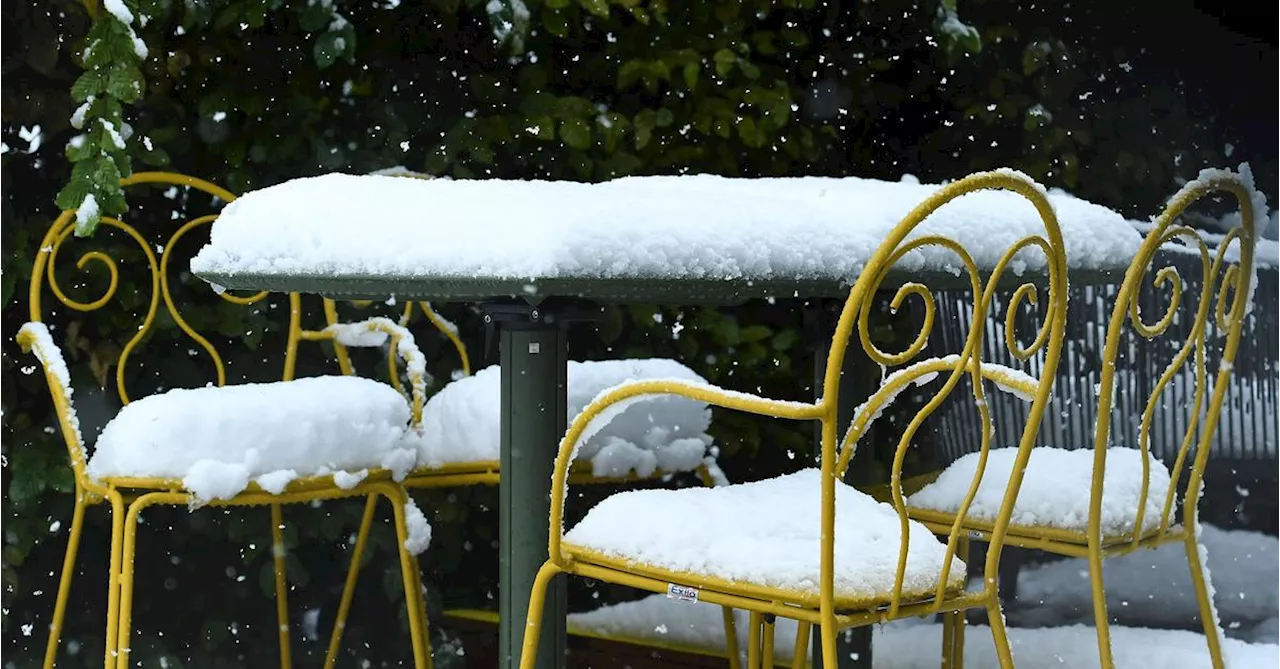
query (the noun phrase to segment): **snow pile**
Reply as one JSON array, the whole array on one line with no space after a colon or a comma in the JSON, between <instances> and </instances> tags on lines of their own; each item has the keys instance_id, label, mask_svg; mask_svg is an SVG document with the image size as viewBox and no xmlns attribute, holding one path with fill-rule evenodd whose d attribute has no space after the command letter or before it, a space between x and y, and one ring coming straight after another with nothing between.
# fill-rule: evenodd
<instances>
[{"instance_id":1,"label":"snow pile","mask_svg":"<svg viewBox=\"0 0 1280 669\"><path fill-rule=\"evenodd\" d=\"M766 587L816 593L819 581L821 488L819 470L808 469L789 475L758 482L710 488L635 490L613 495L592 509L564 538L564 542L649 567L717 577ZM901 542L898 516L893 509L850 487L837 482L834 586L837 599L887 598L893 589ZM912 521L906 571L903 584L904 597L933 595L945 557L945 546L922 525ZM953 557L949 581L955 588L963 586L965 565Z\"/></svg>"},{"instance_id":2,"label":"snow pile","mask_svg":"<svg viewBox=\"0 0 1280 669\"><path fill-rule=\"evenodd\" d=\"M1217 607L1228 635L1258 641L1276 642L1277 631L1276 618L1280 605L1277 588L1280 547L1275 536L1240 530L1224 530L1203 524L1200 541L1206 547ZM1183 543L1177 542L1104 560L1104 574L1109 612L1113 619L1125 624L1180 627L1199 630L1198 611ZM1021 570L1018 582L1018 607L1008 614L1015 624L1032 625L1089 622L1093 620L1088 564L1084 558L1072 558Z\"/></svg>"},{"instance_id":3,"label":"snow pile","mask_svg":"<svg viewBox=\"0 0 1280 669\"><path fill-rule=\"evenodd\" d=\"M581 446L577 456L591 461L595 476L622 476L632 472L646 477L657 471L674 472L694 470L701 465L712 441L707 432L712 414L705 403L671 395L645 397L633 403ZM436 467L449 463L499 460L501 415L501 369L493 365L448 385L428 401L422 414L419 466ZM590 361L570 361L568 369L568 420L572 421L599 393L627 381L670 378L702 382L702 378L684 365L668 359Z\"/></svg>"},{"instance_id":4,"label":"snow pile","mask_svg":"<svg viewBox=\"0 0 1280 669\"><path fill-rule=\"evenodd\" d=\"M423 553L429 547L432 536L432 527L423 513L411 497L406 497L405 510L405 517L408 534L404 544L405 549L415 555Z\"/></svg>"},{"instance_id":5,"label":"snow pile","mask_svg":"<svg viewBox=\"0 0 1280 669\"><path fill-rule=\"evenodd\" d=\"M1011 519L1012 525L1043 526L1082 531L1088 527L1090 494L1093 476L1094 449L1090 448L1069 450L1050 447L1037 447L1032 450ZM1103 535L1130 533L1134 527L1143 477L1141 453L1135 448L1111 447L1107 452L1101 515ZM976 473L980 453L971 453L963 456L947 467L937 479L910 497L907 502L912 507L952 513L958 512ZM968 517L976 520L994 521L1003 499L1017 453L1017 448L990 449L981 485L970 507ZM1167 468L1149 453L1150 477L1143 528L1156 529L1171 480Z\"/></svg>"},{"instance_id":6,"label":"snow pile","mask_svg":"<svg viewBox=\"0 0 1280 669\"><path fill-rule=\"evenodd\" d=\"M661 594L569 616L570 632L589 632L642 639L699 652L722 653L725 645L720 606L672 600ZM1115 669L1200 669L1211 665L1204 637L1192 632L1111 626ZM1087 669L1099 667L1095 629L1077 624L1069 627L1008 630L1014 658L1019 669ZM936 669L940 663L942 632L941 625L903 618L874 628L872 658L875 669ZM1223 646L1228 664L1235 669L1274 669L1279 648L1273 644L1248 644L1228 638ZM964 638L965 666L984 668L998 666L990 631L985 626L969 625ZM796 622L779 617L775 630L775 661L788 663L793 655ZM745 656L747 640L747 617L744 611L735 611L741 655Z\"/></svg>"},{"instance_id":7,"label":"snow pile","mask_svg":"<svg viewBox=\"0 0 1280 669\"><path fill-rule=\"evenodd\" d=\"M413 335L407 328L385 317L375 317L363 321L329 325L325 330L332 333L338 343L350 347L381 347L392 334L395 338L397 355L403 360L412 383L411 392L417 397L425 396L427 377L425 357L417 346Z\"/></svg>"},{"instance_id":8,"label":"snow pile","mask_svg":"<svg viewBox=\"0 0 1280 669\"><path fill-rule=\"evenodd\" d=\"M411 411L403 397L387 384L357 377L327 376L283 382L174 390L137 400L124 407L104 428L88 464L88 474L93 478L126 477L154 477L180 479L198 504L234 496L256 479L265 490L280 491L295 477L390 467L401 478L415 460L402 443ZM359 475L339 474L343 482L354 486Z\"/></svg>"},{"instance_id":9,"label":"snow pile","mask_svg":"<svg viewBox=\"0 0 1280 669\"><path fill-rule=\"evenodd\" d=\"M707 175L628 177L597 184L561 181L437 180L336 173L290 181L246 194L227 206L212 227L210 241L191 261L192 272L209 275L260 274L316 276L387 276L414 277L747 279L752 280L823 279L853 281L890 230L940 186L856 178L795 178L739 179ZM981 268L992 269L1010 244L1028 235L1044 235L1044 225L1030 201L1012 192L985 191L967 195L942 207L912 234L946 234L964 245ZM1141 236L1115 211L1067 195L1051 194L1067 246L1067 256L1073 269L1125 269L1141 243ZM897 266L905 273L926 270L961 274L964 266L947 250L929 247L906 255ZM1044 256L1032 251L1021 255L1015 269L1044 270Z\"/></svg>"}]
</instances>

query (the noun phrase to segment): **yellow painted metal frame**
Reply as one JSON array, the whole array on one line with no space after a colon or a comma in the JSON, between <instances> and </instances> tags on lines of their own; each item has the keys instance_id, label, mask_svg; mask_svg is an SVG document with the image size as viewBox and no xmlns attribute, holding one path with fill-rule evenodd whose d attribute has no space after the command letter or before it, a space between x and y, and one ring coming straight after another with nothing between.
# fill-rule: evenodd
<instances>
[{"instance_id":1,"label":"yellow painted metal frame","mask_svg":"<svg viewBox=\"0 0 1280 669\"><path fill-rule=\"evenodd\" d=\"M85 450L67 390L49 364L62 359L60 350L49 350L27 329L19 333L19 344L28 352L34 348L45 368L45 374L70 458L76 488L74 512L44 662L46 669L54 666L87 506L108 503L113 517L109 572L105 667L128 668L137 519L144 509L156 505L189 505L191 497L179 481L159 478L123 477L95 480L86 474ZM281 666L291 667L282 505L368 495L367 517L379 496L392 501L416 668L431 667L430 649L425 636L427 622L416 557L403 547L407 534L404 506L409 496L385 471L376 471L363 483L346 491L336 486L330 476L304 478L293 482L281 494L271 494L254 485L230 499L212 502L213 506L270 506ZM124 346L116 363L116 388L123 404L130 401L125 382L125 367L131 355L153 327L161 300L177 326L213 359L218 386L226 383L225 366L215 347L186 322L172 296L167 275L169 254L158 258L146 238L133 227L117 219L104 217L101 226L123 232L137 244L150 269L150 300L141 326ZM115 259L97 250L81 254L76 266L83 270L89 263L100 263L109 273L108 289L97 299L83 303L68 296L61 288L55 270L58 254L74 229L74 211L65 211L54 221L41 243L35 259L29 291L30 320L40 322L44 284L64 306L79 312L93 312L111 301L119 287L119 269ZM187 186L231 203L235 195L202 179L166 172L142 172L121 180L123 187L140 184ZM291 296L291 324L285 378L291 378L298 340L333 338L333 330L301 335L297 294ZM177 228L162 249L172 249L183 236L196 227L210 224L217 216L196 217ZM421 379L413 380L413 421L419 420L422 404ZM223 294L225 300L244 305L263 300L265 292L245 297ZM396 336L396 330L375 322L368 326Z\"/></svg>"},{"instance_id":2,"label":"yellow painted metal frame","mask_svg":"<svg viewBox=\"0 0 1280 669\"><path fill-rule=\"evenodd\" d=\"M968 607L986 608L1001 667L1013 666L997 591L997 568L1014 501L1049 397L1063 342L1066 311L1066 260L1057 218L1041 187L1025 177L1004 171L974 174L940 189L910 212L882 243L853 287L839 319L829 355L821 398L812 404L773 400L689 382L649 381L627 384L597 397L571 424L558 452L551 489L549 559L539 571L532 591L520 666L531 669L536 653L546 592L552 577L565 573L663 593L671 583L698 588L700 601L751 611L747 667L756 669L773 643L768 614L797 619L806 638L810 625L820 625L823 666L837 666L836 637L838 630L896 618L938 613L948 614L948 645L942 650L949 666L957 666L955 633L963 624L958 617ZM822 430L820 580L816 593L785 592L734 582L713 575L653 570L563 542L563 520L570 465L579 440L594 420L608 420L609 408L636 398L657 394L673 394L744 412L782 419L820 422ZM950 529L943 572L933 593L904 593L903 582L909 535L901 472L907 447L924 420L943 402L967 372L983 420L982 459L962 509L967 510L981 480L992 431L982 378L999 378L1034 397L1014 469L992 532L982 591L972 592L948 588L951 557L966 548L966 537L958 520ZM897 393L927 375L947 373L942 389L913 417L898 444L892 468L890 496L902 528L894 589L868 601L839 601L834 590L835 489L869 423ZM924 324L913 342L901 353L884 353L871 342L867 323L873 297L894 264L906 254L931 245L953 252L966 271L975 300L973 324L962 353L952 361L926 360L904 368L858 410L843 442L836 435L840 372L850 338L856 334L865 352L878 364L894 367L911 363L926 347L935 317L934 297L925 285L911 281L898 290L890 305L896 311L910 295L924 302ZM980 356L985 316L1007 264L1024 249L1038 249L1044 256L1049 289L1041 327L1029 347L1019 345L1010 326L1005 343L1023 361L1043 350L1042 378L1032 384L1019 383L984 364ZM1021 239L1006 251L985 283L969 253L956 241L936 235L908 236L935 210L957 197L982 189L1009 190L1030 201L1043 221L1046 233ZM1029 282L1016 289L1007 324L1023 301L1037 302L1038 287ZM797 653L796 667L801 666L807 653Z\"/></svg>"},{"instance_id":3,"label":"yellow painted metal frame","mask_svg":"<svg viewBox=\"0 0 1280 669\"><path fill-rule=\"evenodd\" d=\"M1010 526L1003 543L1088 559L1101 667L1114 668L1102 567L1102 559L1178 541L1184 545L1213 669L1223 669L1222 634L1210 595L1211 591L1199 547L1198 503L1211 446L1239 343L1254 273L1255 212L1251 185L1239 176L1224 172L1189 183L1171 198L1130 265L1115 300L1106 334L1098 407L1088 525L1083 532L1043 526ZM1103 485L1114 398L1116 360L1127 325L1148 340L1164 334L1173 322L1183 301L1183 280L1172 266L1156 271L1153 287L1169 289L1170 305L1155 323L1144 320L1138 309L1137 295L1150 273L1160 247L1177 238L1195 251L1202 264L1201 290L1189 333L1147 399L1138 430L1138 448L1142 456L1143 474L1133 531L1105 536L1101 530ZM1148 495L1161 493L1150 489L1150 425L1165 390L1190 360L1196 381L1189 422L1171 470L1171 485L1165 494L1159 519L1144 519ZM1190 205L1215 192L1234 196L1240 206L1242 224L1229 231L1213 255L1194 229L1175 223ZM1206 347L1211 308L1214 322L1225 338L1218 370L1212 384L1206 370ZM910 515L940 533L955 526L958 515L911 508ZM975 539L985 541L994 535L994 523L965 518L962 523ZM1183 499L1177 500L1178 483L1190 459L1189 481ZM1227 264L1227 252L1234 243L1238 248L1238 263ZM1183 521L1174 523L1174 513L1180 501Z\"/></svg>"}]
</instances>

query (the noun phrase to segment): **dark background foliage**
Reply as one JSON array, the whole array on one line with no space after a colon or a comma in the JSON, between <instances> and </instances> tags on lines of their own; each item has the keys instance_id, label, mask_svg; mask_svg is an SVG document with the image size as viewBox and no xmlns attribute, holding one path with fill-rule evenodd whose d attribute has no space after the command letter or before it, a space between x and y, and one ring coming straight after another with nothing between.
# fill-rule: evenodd
<instances>
[{"instance_id":1,"label":"dark background foliage","mask_svg":"<svg viewBox=\"0 0 1280 669\"><path fill-rule=\"evenodd\" d=\"M362 172L397 165L448 176L599 180L622 175L709 172L739 176L846 175L936 181L1006 164L1139 219L1153 214L1164 197L1203 167L1251 162L1271 202L1276 202L1276 36L1247 37L1271 22L1237 4L1080 2L1071 4L968 0L958 8L962 19L979 30L981 47L938 29L934 2L547 0L519 3L451 0L314 3L142 0L145 88L136 106L126 107L134 169L170 169L210 179L238 192L332 169ZM25 292L36 247L56 212L54 197L71 172L62 150L71 136L72 86L91 21L76 2L20 0L3 4L3 268L4 628L5 661L34 667L43 648L71 506L71 481L42 377L11 341L28 314ZM148 511L137 596L135 658L191 667L269 666L275 654L266 511ZM795 305L759 303L732 311L612 307L603 323L573 333L574 356L674 355L717 383L781 397L808 397L809 349ZM73 248L104 248L123 258L124 285L109 308L87 315L60 308L46 295L46 312L69 356L81 415L92 433L119 407L113 389L114 361L146 310L145 267L137 248L104 231ZM494 587L495 497L491 489L426 492L419 501L432 512L437 536L424 562L433 591L455 605L486 606ZM188 321L223 345L234 381L272 378L282 362L284 309L279 300L245 308L223 303L179 267L173 276ZM293 619L335 601L359 502L288 510ZM390 533L381 527L346 639L350 655L383 664L406 657ZM107 530L103 512L90 511L64 643L63 667L95 664L101 653ZM759 478L783 470L805 452L807 435L731 416L718 416L715 431L731 479ZM213 369L164 315L127 373L132 394L208 381ZM217 209L207 198L142 187L129 191L130 220L162 245L178 222ZM59 274L74 296L101 295L106 275L93 269L79 275L64 256ZM456 363L446 344L420 330L436 379L447 380ZM447 307L479 356L485 334L467 306ZM304 348L304 373L333 372L329 350ZM337 28L294 4L340 12L350 24ZM577 585L575 607L614 596ZM314 661L323 643L307 642L295 650ZM494 36L505 20L514 26L503 40Z\"/></svg>"}]
</instances>

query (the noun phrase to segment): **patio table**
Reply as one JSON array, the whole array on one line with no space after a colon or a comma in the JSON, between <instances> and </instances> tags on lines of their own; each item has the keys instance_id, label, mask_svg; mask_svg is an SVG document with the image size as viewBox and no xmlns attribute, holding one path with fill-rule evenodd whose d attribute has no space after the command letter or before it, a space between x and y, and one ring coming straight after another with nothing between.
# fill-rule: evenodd
<instances>
[{"instance_id":1,"label":"patio table","mask_svg":"<svg viewBox=\"0 0 1280 669\"><path fill-rule=\"evenodd\" d=\"M636 302L676 305L732 305L759 298L843 299L881 237L937 186L856 179L728 179L707 176L630 178L594 185L559 182L422 180L335 174L289 182L248 194L226 207L211 233L210 243L191 261L194 273L221 288L313 293L340 299L402 299L480 303L487 320L499 324L501 374L500 597L499 655L505 668L517 666L529 594L537 569L547 557L548 486L558 443L566 429L567 322L583 316L585 305ZM973 250L978 266L988 271L1011 241L1043 230L1032 206L1013 193L975 193L943 207L920 230L951 235ZM1052 195L1067 243L1073 282L1116 283L1141 238L1116 212L1062 194ZM908 280L926 282L931 288L964 287L957 264L940 252L924 251L905 256L885 287ZM549 593L538 667L564 667L565 591L562 583ZM841 653L855 666L870 666L869 633L856 653ZM1030 253L1017 282L1038 276L1044 268ZM843 392L842 405L857 400Z\"/></svg>"}]
</instances>

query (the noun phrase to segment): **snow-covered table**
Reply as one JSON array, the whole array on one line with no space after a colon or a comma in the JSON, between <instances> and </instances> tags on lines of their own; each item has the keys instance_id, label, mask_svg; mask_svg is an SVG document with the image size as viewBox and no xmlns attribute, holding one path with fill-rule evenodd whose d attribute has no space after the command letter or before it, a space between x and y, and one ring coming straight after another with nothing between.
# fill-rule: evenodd
<instances>
[{"instance_id":1,"label":"snow-covered table","mask_svg":"<svg viewBox=\"0 0 1280 669\"><path fill-rule=\"evenodd\" d=\"M500 656L516 664L533 577L547 555L548 484L558 441L565 432L566 370L565 301L731 304L754 298L841 298L887 233L937 186L847 178L735 179L705 176L627 178L596 185L565 182L428 180L334 174L296 180L248 194L227 206L212 228L210 243L191 261L194 273L223 288L317 293L333 297L481 302L500 320L502 394L500 524ZM978 192L947 204L915 232L943 234L963 243L980 267L990 269L1013 241L1044 229L1031 203L1010 192ZM1057 192L1051 196L1066 240L1073 282L1112 282L1122 275L1142 238L1117 212ZM958 284L960 264L945 251L928 250L903 257L889 283L909 278L937 287ZM565 594L554 587L549 595L538 666L563 666ZM1043 257L1029 252L1011 267L1016 274L1034 277L1044 270Z\"/></svg>"}]
</instances>

